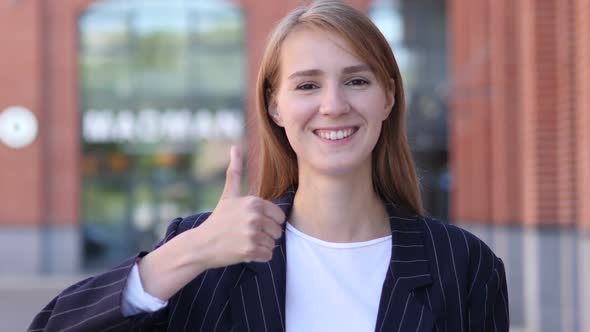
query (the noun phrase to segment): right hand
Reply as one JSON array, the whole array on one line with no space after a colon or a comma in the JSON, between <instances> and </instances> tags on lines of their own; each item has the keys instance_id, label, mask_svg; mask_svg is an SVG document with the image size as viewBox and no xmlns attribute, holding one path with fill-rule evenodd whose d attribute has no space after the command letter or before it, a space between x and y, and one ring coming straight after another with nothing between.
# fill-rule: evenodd
<instances>
[{"instance_id":1,"label":"right hand","mask_svg":"<svg viewBox=\"0 0 590 332\"><path fill-rule=\"evenodd\" d=\"M138 262L140 277L145 291L165 301L196 277L208 269L227 266L243 262L265 262L271 259L276 240L283 234L281 224L285 221L285 216L281 209L272 203L255 196L240 196L240 186L242 171L242 161L238 149L232 146L224 191L213 213L200 226L181 233L144 257Z\"/></svg>"},{"instance_id":2,"label":"right hand","mask_svg":"<svg viewBox=\"0 0 590 332\"><path fill-rule=\"evenodd\" d=\"M207 269L226 266L244 262L265 262L271 259L276 240L280 238L283 232L281 224L285 221L285 216L282 210L271 202L255 196L241 196L242 162L240 152L237 147L232 146L230 153L230 162L227 170L224 191L215 209L206 221L200 226L187 232L192 232L202 240L208 254L205 260Z\"/></svg>"}]
</instances>

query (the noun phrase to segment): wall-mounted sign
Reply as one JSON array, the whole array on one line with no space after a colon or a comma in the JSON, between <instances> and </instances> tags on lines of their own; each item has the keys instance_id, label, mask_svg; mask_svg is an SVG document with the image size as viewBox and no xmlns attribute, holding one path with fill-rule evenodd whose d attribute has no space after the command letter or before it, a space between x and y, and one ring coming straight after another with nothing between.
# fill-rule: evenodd
<instances>
[{"instance_id":1,"label":"wall-mounted sign","mask_svg":"<svg viewBox=\"0 0 590 332\"><path fill-rule=\"evenodd\" d=\"M38 132L38 123L34 114L26 108L21 106L10 106L0 113L0 141L12 148L23 148L31 144L37 136Z\"/></svg>"},{"instance_id":2,"label":"wall-mounted sign","mask_svg":"<svg viewBox=\"0 0 590 332\"><path fill-rule=\"evenodd\" d=\"M84 111L82 130L84 140L88 143L155 143L159 142L184 143L202 139L209 140L234 140L243 138L245 124L242 112L238 110L224 110L212 111L204 109L193 111L186 109L161 110L147 109L137 111L125 110L116 111L107 109L101 110L91 110Z\"/></svg>"}]
</instances>

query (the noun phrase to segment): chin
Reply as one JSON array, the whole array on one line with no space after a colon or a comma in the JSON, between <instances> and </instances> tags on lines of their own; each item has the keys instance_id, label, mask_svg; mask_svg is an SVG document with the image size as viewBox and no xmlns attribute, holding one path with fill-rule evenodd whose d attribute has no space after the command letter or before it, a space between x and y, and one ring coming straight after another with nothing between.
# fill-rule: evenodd
<instances>
[{"instance_id":1,"label":"chin","mask_svg":"<svg viewBox=\"0 0 590 332\"><path fill-rule=\"evenodd\" d=\"M362 173L361 171L364 167L369 167L370 170L370 164L367 166L362 161L354 160L325 160L321 163L316 164L315 167L311 166L319 173L327 176L336 177L340 177L352 175L357 175Z\"/></svg>"}]
</instances>

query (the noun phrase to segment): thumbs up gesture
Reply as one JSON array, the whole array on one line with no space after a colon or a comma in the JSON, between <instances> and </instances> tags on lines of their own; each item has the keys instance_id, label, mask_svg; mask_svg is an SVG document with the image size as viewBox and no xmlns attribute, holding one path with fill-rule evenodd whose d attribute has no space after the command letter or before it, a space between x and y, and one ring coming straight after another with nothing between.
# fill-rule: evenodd
<instances>
[{"instance_id":1,"label":"thumbs up gesture","mask_svg":"<svg viewBox=\"0 0 590 332\"><path fill-rule=\"evenodd\" d=\"M182 287L208 269L227 266L243 262L265 262L271 259L276 240L282 236L282 224L285 219L284 212L273 203L255 196L241 196L240 187L242 172L242 159L238 149L232 146L224 191L213 213L198 227L183 232L142 258L138 264L140 277L145 290L150 294L164 300L168 299Z\"/></svg>"},{"instance_id":2,"label":"thumbs up gesture","mask_svg":"<svg viewBox=\"0 0 590 332\"><path fill-rule=\"evenodd\" d=\"M237 147L232 147L230 153L230 162L227 169L225 186L221 197L211 216L199 227L193 231L200 233L199 237L206 239L209 247L207 251L211 253L208 264L209 268L225 266L243 262L265 262L271 259L276 240L282 236L281 224L285 221L285 216L281 209L271 202L255 196L242 196L240 191L242 175L242 157Z\"/></svg>"}]
</instances>

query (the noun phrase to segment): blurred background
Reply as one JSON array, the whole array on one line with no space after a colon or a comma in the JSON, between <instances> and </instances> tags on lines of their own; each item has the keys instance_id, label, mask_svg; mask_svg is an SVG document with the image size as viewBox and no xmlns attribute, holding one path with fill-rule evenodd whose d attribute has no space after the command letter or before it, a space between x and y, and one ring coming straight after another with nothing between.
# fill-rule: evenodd
<instances>
[{"instance_id":1,"label":"blurred background","mask_svg":"<svg viewBox=\"0 0 590 332\"><path fill-rule=\"evenodd\" d=\"M257 130L254 124L254 82L266 36L278 19L303 1L217 0L0 0L0 319L3 331L22 331L41 308L64 287L89 274L102 271L140 250L148 250L159 240L170 220L214 207L222 189L230 144L240 144L251 159L256 157ZM590 120L590 1L584 0L357 0L349 2L369 15L390 42L402 71L406 92L410 143L419 169L425 205L430 215L468 229L483 239L504 260L507 270L512 331L590 331ZM250 161L248 183L253 183L256 164Z\"/></svg>"}]
</instances>

